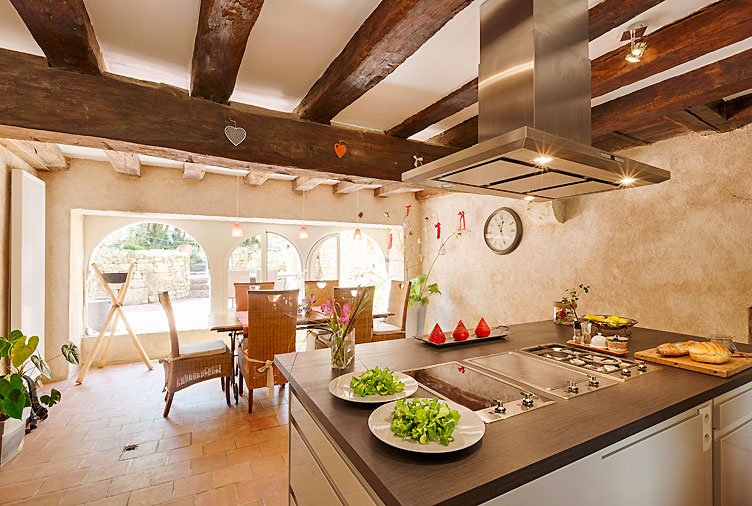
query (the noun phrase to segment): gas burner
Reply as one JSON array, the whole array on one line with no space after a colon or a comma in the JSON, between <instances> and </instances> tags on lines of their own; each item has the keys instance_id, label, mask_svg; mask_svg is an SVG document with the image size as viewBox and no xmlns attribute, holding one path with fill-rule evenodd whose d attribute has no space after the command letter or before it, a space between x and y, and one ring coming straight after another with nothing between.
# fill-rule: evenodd
<instances>
[{"instance_id":1,"label":"gas burner","mask_svg":"<svg viewBox=\"0 0 752 506\"><path fill-rule=\"evenodd\" d=\"M566 366L611 377L620 381L624 381L658 369L655 365L648 365L632 360L616 357L602 353L579 350L568 345L546 344L524 348L520 351L535 355L542 359L555 361ZM630 374L622 374L626 369Z\"/></svg>"}]
</instances>

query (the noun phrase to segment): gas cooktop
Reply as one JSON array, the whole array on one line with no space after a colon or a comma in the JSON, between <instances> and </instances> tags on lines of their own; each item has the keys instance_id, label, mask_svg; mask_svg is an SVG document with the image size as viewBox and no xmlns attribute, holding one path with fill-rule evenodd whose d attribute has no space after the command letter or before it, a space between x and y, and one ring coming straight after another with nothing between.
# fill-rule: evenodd
<instances>
[{"instance_id":1,"label":"gas cooktop","mask_svg":"<svg viewBox=\"0 0 752 506\"><path fill-rule=\"evenodd\" d=\"M552 343L523 348L519 351L531 354L542 358L571 366L584 372L591 372L608 376L619 381L623 381L657 370L658 367L636 360L628 359L591 351L578 349L572 346Z\"/></svg>"}]
</instances>

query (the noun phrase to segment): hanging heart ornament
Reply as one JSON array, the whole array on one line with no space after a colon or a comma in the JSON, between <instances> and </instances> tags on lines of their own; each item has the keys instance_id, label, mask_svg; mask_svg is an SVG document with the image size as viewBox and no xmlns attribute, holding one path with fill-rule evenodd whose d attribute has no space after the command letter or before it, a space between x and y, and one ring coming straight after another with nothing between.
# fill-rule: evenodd
<instances>
[{"instance_id":1,"label":"hanging heart ornament","mask_svg":"<svg viewBox=\"0 0 752 506\"><path fill-rule=\"evenodd\" d=\"M224 128L225 134L229 141L235 146L237 146L243 142L246 138L247 134L245 129L241 127L237 127L229 125Z\"/></svg>"},{"instance_id":2,"label":"hanging heart ornament","mask_svg":"<svg viewBox=\"0 0 752 506\"><path fill-rule=\"evenodd\" d=\"M347 148L346 144L342 143L335 143L334 146L334 150L336 154L339 158L341 158L345 155Z\"/></svg>"}]
</instances>

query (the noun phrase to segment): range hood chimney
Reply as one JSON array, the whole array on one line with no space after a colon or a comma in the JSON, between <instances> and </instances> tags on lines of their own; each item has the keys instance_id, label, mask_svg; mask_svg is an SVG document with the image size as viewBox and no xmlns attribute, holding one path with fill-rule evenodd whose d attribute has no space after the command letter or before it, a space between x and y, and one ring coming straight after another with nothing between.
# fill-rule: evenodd
<instances>
[{"instance_id":1,"label":"range hood chimney","mask_svg":"<svg viewBox=\"0 0 752 506\"><path fill-rule=\"evenodd\" d=\"M480 7L480 42L478 144L404 173L403 181L468 192L540 200L548 200L661 182L671 177L667 171L605 152L591 146L591 98L587 0L487 0Z\"/></svg>"}]
</instances>

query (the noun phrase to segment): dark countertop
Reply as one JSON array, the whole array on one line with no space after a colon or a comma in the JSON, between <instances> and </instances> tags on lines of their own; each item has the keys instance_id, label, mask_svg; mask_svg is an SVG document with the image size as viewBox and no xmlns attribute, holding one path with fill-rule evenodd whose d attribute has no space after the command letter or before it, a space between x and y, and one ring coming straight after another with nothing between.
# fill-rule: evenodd
<instances>
[{"instance_id":1,"label":"dark countertop","mask_svg":"<svg viewBox=\"0 0 752 506\"><path fill-rule=\"evenodd\" d=\"M328 382L337 375L331 370L328 349L276 356L275 362L289 380L295 392L310 412L314 414L386 505L477 504L502 494L643 430L752 380L752 368L726 379L663 366L658 371L635 378L621 384L569 400L554 398L557 403L531 412L487 425L484 438L471 448L442 456L413 454L395 449L379 441L369 431L367 420L374 407L340 400L329 393ZM346 372L357 371L378 365L397 371L517 349L531 345L555 342L565 343L571 337L572 329L546 321L511 326L507 339L438 349L413 339L407 339L358 345L354 362ZM691 336L638 328L634 328L630 344L630 354L665 342L689 340ZM415 396L431 396L421 388Z\"/></svg>"}]
</instances>

